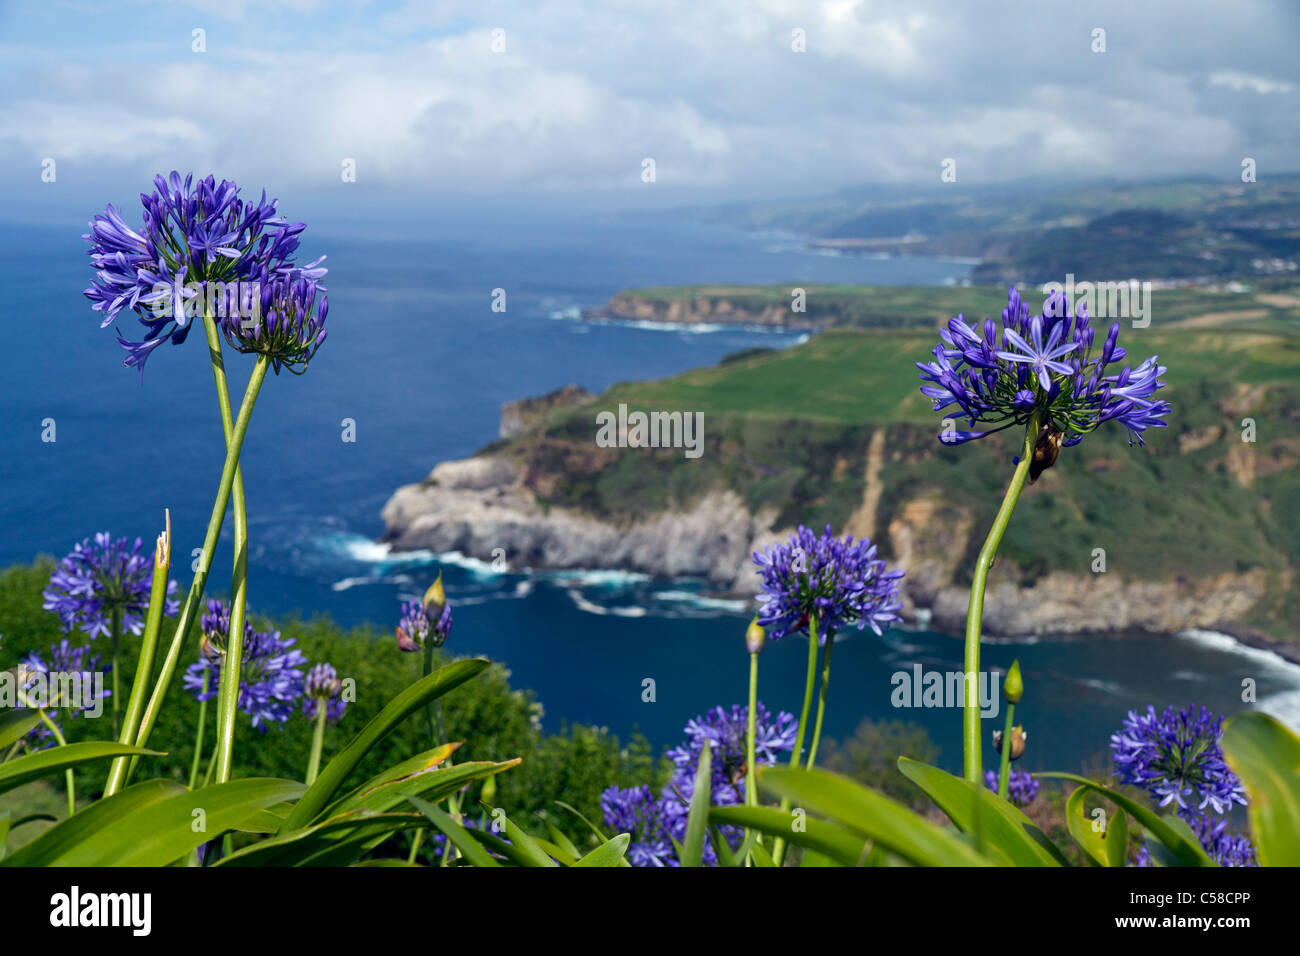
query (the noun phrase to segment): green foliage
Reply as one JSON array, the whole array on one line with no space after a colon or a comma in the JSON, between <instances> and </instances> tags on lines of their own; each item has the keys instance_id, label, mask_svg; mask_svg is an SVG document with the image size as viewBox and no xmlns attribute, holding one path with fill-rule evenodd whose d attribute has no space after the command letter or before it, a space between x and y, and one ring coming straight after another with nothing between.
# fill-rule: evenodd
<instances>
[{"instance_id":1,"label":"green foliage","mask_svg":"<svg viewBox=\"0 0 1300 956\"><path fill-rule=\"evenodd\" d=\"M823 744L825 757L819 756L819 761L826 769L851 778L918 811L929 805L923 794L897 771L899 754L927 764L937 763L941 751L925 728L915 722L896 720L875 720L867 718L860 723L852 736L841 742L829 739Z\"/></svg>"},{"instance_id":2,"label":"green foliage","mask_svg":"<svg viewBox=\"0 0 1300 956\"><path fill-rule=\"evenodd\" d=\"M605 729L573 724L548 735L540 727L540 706L530 692L511 688L506 667L496 663L439 702L449 740L463 742L453 757L457 765L474 762L498 767L500 759L523 758L519 765L497 776L495 801L520 819L565 819L554 801L563 800L591 819L600 819L599 794L611 784L626 786L661 783L664 773L644 737L637 735L625 744ZM326 763L392 699L419 677L419 655L399 653L391 636L366 627L344 632L326 617L274 622L285 636L293 637L311 662L327 661L356 683L356 700L349 705L340 724L326 728L324 755ZM45 558L35 565L14 567L0 573L0 669L14 665L32 650L44 653L63 636L57 617L41 608L41 595L55 564ZM236 776L302 780L311 743L312 723L298 714L286 724L258 732L241 713L237 718ZM158 777L185 784L193 753L198 704L181 684L182 669L196 658L196 652L184 652L148 748L166 755L142 758L132 779ZM342 785L356 786L428 749L425 722L416 715L400 723L363 756ZM105 740L111 733L106 720L66 719L60 723L70 743ZM79 797L97 796L106 780L107 761L78 766L76 780ZM29 804L45 809L47 801L26 789L0 795L0 813L9 808L19 819ZM396 831L381 854L405 854L412 834ZM134 672L136 645L129 637L122 644L123 673ZM11 847L31 839L42 830L38 824L11 834ZM434 668L451 663L455 657L444 652L435 655ZM203 766L213 744L210 711ZM162 641L170 641L174 620L165 620ZM598 844L585 835L578 844L586 850ZM72 634L73 643L86 641L84 635ZM426 847L420 859L433 861ZM267 622L254 618L254 626L265 627Z\"/></svg>"}]
</instances>

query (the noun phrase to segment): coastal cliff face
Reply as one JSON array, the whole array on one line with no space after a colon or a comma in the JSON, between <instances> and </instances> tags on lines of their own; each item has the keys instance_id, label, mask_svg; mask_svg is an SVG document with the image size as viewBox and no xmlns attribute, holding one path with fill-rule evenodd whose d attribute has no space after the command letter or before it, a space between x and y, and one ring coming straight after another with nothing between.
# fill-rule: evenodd
<instances>
[{"instance_id":1,"label":"coastal cliff face","mask_svg":"<svg viewBox=\"0 0 1300 956\"><path fill-rule=\"evenodd\" d=\"M775 301L753 301L752 297L728 296L724 291L710 291L696 295L668 298L650 298L639 294L623 292L612 297L605 308L588 312L589 316L651 322L682 324L721 323L789 328L821 328L830 323L830 316L807 312L799 313L792 311L790 297Z\"/></svg>"},{"instance_id":2,"label":"coastal cliff face","mask_svg":"<svg viewBox=\"0 0 1300 956\"><path fill-rule=\"evenodd\" d=\"M974 560L1005 491L1015 449L996 438L952 448L936 441L934 414L917 392L909 360L930 346L933 337L900 330L828 331L793 349L748 353L663 381L623 383L596 398L574 387L503 408L502 438L473 458L439 464L425 480L399 489L384 507L385 539L398 549L458 552L485 561L504 558L511 570L607 569L704 579L718 593L751 598L758 590L751 554L787 536L800 523L872 539L892 566L905 568L905 613L953 633L962 630ZM1290 341L1261 335L1232 337L1171 330L1146 333L1144 344L1167 360L1177 416L1146 445L1132 445L1121 428L1101 428L1024 490L990 575L985 604L986 633L997 635L1214 629L1260 644L1287 642L1299 649L1300 594L1294 585L1300 550L1300 387L1289 374ZM702 455L689 458L681 448L596 441L600 414L625 405L700 415Z\"/></svg>"},{"instance_id":3,"label":"coastal cliff face","mask_svg":"<svg viewBox=\"0 0 1300 956\"><path fill-rule=\"evenodd\" d=\"M653 575L703 577L719 592L751 598L759 589L751 554L787 537L792 528L778 527L775 509L750 510L733 490L711 490L688 509L663 511L638 521L604 521L571 508L547 506L524 484L525 469L507 457L489 455L439 464L425 481L400 488L384 506L385 540L401 550L455 551L487 562L503 553L511 570L618 569ZM1050 573L1027 586L1017 583L1019 569L1000 560L991 576L985 603L985 630L990 636L1140 630L1168 633L1192 627L1229 628L1268 593L1268 574L1262 570L1160 581L1127 579L1118 573ZM970 514L952 514L937 498L927 496L907 501L888 526L894 561L909 571L904 583L905 617L928 611L935 627L959 633L964 624L970 590L959 578L961 560L978 530Z\"/></svg>"}]
</instances>

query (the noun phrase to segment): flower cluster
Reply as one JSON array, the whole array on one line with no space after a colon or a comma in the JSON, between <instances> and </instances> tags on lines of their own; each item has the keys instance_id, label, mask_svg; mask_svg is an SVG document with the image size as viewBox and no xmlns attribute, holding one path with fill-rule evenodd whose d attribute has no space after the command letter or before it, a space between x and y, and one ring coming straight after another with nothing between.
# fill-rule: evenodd
<instances>
[{"instance_id":1,"label":"flower cluster","mask_svg":"<svg viewBox=\"0 0 1300 956\"><path fill-rule=\"evenodd\" d=\"M423 649L427 641L434 647L440 647L449 637L452 625L450 605L444 604L434 620L423 604L417 601L403 603L401 620L396 629L399 649L405 652L413 652Z\"/></svg>"},{"instance_id":2,"label":"flower cluster","mask_svg":"<svg viewBox=\"0 0 1300 956\"><path fill-rule=\"evenodd\" d=\"M115 539L107 532L101 532L92 539L85 539L60 561L43 596L45 609L58 613L65 632L78 628L92 638L108 634L113 613L119 611L124 632L141 634L151 591L153 568L152 555L141 554L142 540L137 538L132 547L124 537ZM179 603L169 596L176 591L176 582L169 579L164 611L168 615L177 614Z\"/></svg>"},{"instance_id":3,"label":"flower cluster","mask_svg":"<svg viewBox=\"0 0 1300 956\"><path fill-rule=\"evenodd\" d=\"M259 281L260 299L256 316L251 318L227 314L220 325L226 340L240 352L268 355L277 374L284 367L300 374L326 339L325 321L328 313L328 297L322 294L318 305L317 294L325 289L313 275L323 276L325 269L306 268L271 274L264 271Z\"/></svg>"},{"instance_id":4,"label":"flower cluster","mask_svg":"<svg viewBox=\"0 0 1300 956\"><path fill-rule=\"evenodd\" d=\"M1178 711L1171 706L1158 714L1151 705L1143 715L1131 710L1117 733L1112 735L1110 745L1118 779L1144 790L1162 806L1174 805L1178 815L1190 824L1208 854L1223 865L1256 866L1255 849L1246 837L1226 832L1226 820L1219 819L1235 805L1246 806L1245 787L1226 764L1220 745L1223 719L1206 708L1192 704ZM1136 864L1144 865L1141 853Z\"/></svg>"},{"instance_id":5,"label":"flower cluster","mask_svg":"<svg viewBox=\"0 0 1300 956\"><path fill-rule=\"evenodd\" d=\"M24 690L31 692L40 675L48 680L47 686L38 692L35 704L46 706L46 713L57 725L60 715L74 716L81 715L97 716L102 710L102 701L113 695L104 676L111 668L101 665L101 659L87 647L73 647L66 638L51 647L47 657L33 650L24 661L27 679L23 680ZM52 745L55 741L53 733L42 721L28 733L43 746ZM63 693L72 692L72 699L64 699Z\"/></svg>"},{"instance_id":6,"label":"flower cluster","mask_svg":"<svg viewBox=\"0 0 1300 956\"><path fill-rule=\"evenodd\" d=\"M324 705L327 723L336 723L340 720L347 705L341 694L342 684L334 667L327 663L321 663L312 667L307 673L304 686L303 713L308 719L316 719L319 707Z\"/></svg>"},{"instance_id":7,"label":"flower cluster","mask_svg":"<svg viewBox=\"0 0 1300 956\"><path fill-rule=\"evenodd\" d=\"M1024 807L1032 803L1038 793L1040 785L1029 772L1023 771L1011 770L1009 775L1008 788L1008 797L1014 805ZM985 777L986 785L990 790L997 792L1000 782L1000 772L995 770L987 770Z\"/></svg>"},{"instance_id":8,"label":"flower cluster","mask_svg":"<svg viewBox=\"0 0 1300 956\"><path fill-rule=\"evenodd\" d=\"M1193 823L1209 806L1214 814L1223 814L1234 804L1246 805L1244 787L1226 764L1219 743L1222 731L1222 718L1204 707L1198 708L1193 704L1177 712L1172 706L1159 714L1149 705L1146 714L1130 711L1119 732L1110 737L1110 746L1118 777L1124 782L1144 789L1163 806L1175 803L1179 815Z\"/></svg>"},{"instance_id":9,"label":"flower cluster","mask_svg":"<svg viewBox=\"0 0 1300 956\"><path fill-rule=\"evenodd\" d=\"M1135 368L1127 365L1110 374L1110 368L1124 359L1127 351L1118 345L1119 323L1112 324L1099 351L1093 354L1094 333L1084 304L1073 314L1068 297L1058 291L1050 294L1041 315L1029 316L1029 309L1013 286L1000 326L990 318L972 328L961 315L949 320L931 362L916 364L925 383L920 391L931 399L936 412L956 404L972 426L987 425L987 430L947 432L940 440L956 445L1016 425L1025 425L1036 411L1044 429L1071 447L1106 421L1116 420L1128 430L1131 442L1143 443L1141 433L1150 427L1164 427L1169 404L1152 397L1165 384L1158 379L1166 370L1153 355Z\"/></svg>"},{"instance_id":10,"label":"flower cluster","mask_svg":"<svg viewBox=\"0 0 1300 956\"><path fill-rule=\"evenodd\" d=\"M153 194L141 194L143 224L139 233L127 225L120 211L111 205L92 218L85 238L96 277L84 293L103 316L101 328L113 324L124 309L132 309L145 329L141 341L130 341L119 332L118 340L127 353L124 365L141 369L154 349L166 341L181 345L192 328L191 320L201 307L221 316L228 336L249 344L244 339L272 309L277 313L278 332L262 334L262 351L285 348L285 325L323 323L326 304L313 317L283 303L291 297L300 304L307 295L292 285L299 280L312 286L311 299L325 270L319 266L323 257L302 268L291 263L306 224L289 222L276 214L277 200L242 201L238 185L225 179L218 184L212 175L198 181L173 171L169 177L155 176ZM287 364L306 360L325 337L319 327L306 336L315 346L272 354ZM227 295L232 283L237 290L256 290L257 295L236 291L233 302Z\"/></svg>"},{"instance_id":11,"label":"flower cluster","mask_svg":"<svg viewBox=\"0 0 1300 956\"><path fill-rule=\"evenodd\" d=\"M683 841L700 755L707 742L711 753L711 802L718 807L742 804L745 798L744 779L747 769L746 749L748 708L735 705L729 711L720 706L688 722L685 729L686 741L666 753L674 767L671 778L656 799L648 786L628 788L610 787L602 794L601 805L606 824L620 831L633 834L627 857L633 866L678 866L673 840ZM756 707L755 764L770 765L793 750L797 734L797 722L792 714L781 712L774 719L760 702ZM717 863L713 846L705 844L704 862ZM723 827L723 834L730 840L737 838L737 831Z\"/></svg>"},{"instance_id":12,"label":"flower cluster","mask_svg":"<svg viewBox=\"0 0 1300 956\"><path fill-rule=\"evenodd\" d=\"M295 639L283 639L277 631L256 632L249 625L245 630L237 707L251 717L253 726L264 731L273 723L282 723L288 720L304 693L304 671L308 661L294 645ZM225 658L229 624L229 609L216 600L209 602L209 611L201 622L204 633L201 659L189 666L184 675L184 684L198 700L209 700L217 695Z\"/></svg>"},{"instance_id":13,"label":"flower cluster","mask_svg":"<svg viewBox=\"0 0 1300 956\"><path fill-rule=\"evenodd\" d=\"M899 619L899 583L904 574L902 570L887 571L885 562L877 558L877 547L867 538L855 542L852 535L836 539L829 525L820 537L801 525L788 541L752 555L760 574L763 591L756 596L761 604L758 621L775 641L792 633L807 632L812 615L816 614L819 639L824 642L828 634L847 626L870 627L876 633Z\"/></svg>"}]
</instances>

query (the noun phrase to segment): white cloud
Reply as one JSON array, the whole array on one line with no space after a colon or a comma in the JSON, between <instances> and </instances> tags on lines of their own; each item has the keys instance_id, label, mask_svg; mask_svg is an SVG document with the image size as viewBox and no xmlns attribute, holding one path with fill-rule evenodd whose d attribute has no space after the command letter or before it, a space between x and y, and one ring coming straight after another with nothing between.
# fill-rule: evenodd
<instances>
[{"instance_id":1,"label":"white cloud","mask_svg":"<svg viewBox=\"0 0 1300 956\"><path fill-rule=\"evenodd\" d=\"M1216 71L1209 76L1209 85L1226 87L1236 92L1250 91L1262 95L1293 92L1295 84L1234 71Z\"/></svg>"}]
</instances>

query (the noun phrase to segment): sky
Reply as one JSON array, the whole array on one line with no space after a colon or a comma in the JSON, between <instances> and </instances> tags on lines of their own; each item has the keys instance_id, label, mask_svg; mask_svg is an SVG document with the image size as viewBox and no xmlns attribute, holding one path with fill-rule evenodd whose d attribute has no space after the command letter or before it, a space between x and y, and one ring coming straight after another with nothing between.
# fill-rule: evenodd
<instances>
[{"instance_id":1,"label":"sky","mask_svg":"<svg viewBox=\"0 0 1300 956\"><path fill-rule=\"evenodd\" d=\"M21 214L57 190L60 200L131 202L159 170L193 170L262 186L277 196L334 193L350 208L403 209L421 216L452 208L627 206L811 196L858 184L933 185L951 158L960 183L1111 178L1238 177L1243 157L1255 158L1259 176L1300 167L1300 4L1294 1L944 2L937 0L649 0L420 2L199 0L0 0L0 201ZM654 160L654 182L645 182L646 159ZM41 179L53 159L54 182Z\"/></svg>"}]
</instances>

